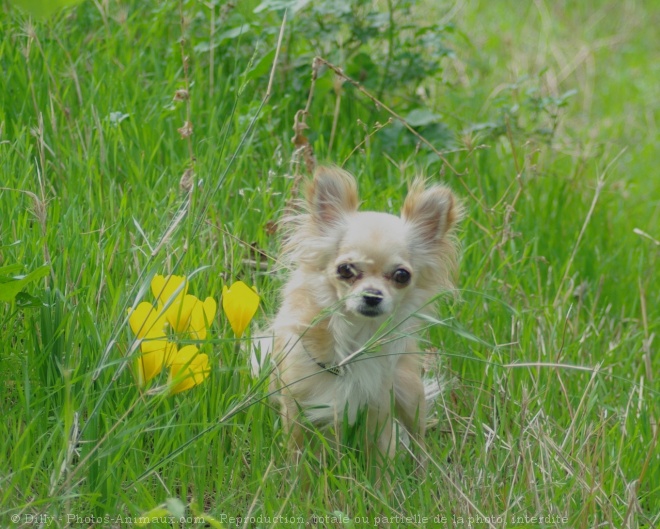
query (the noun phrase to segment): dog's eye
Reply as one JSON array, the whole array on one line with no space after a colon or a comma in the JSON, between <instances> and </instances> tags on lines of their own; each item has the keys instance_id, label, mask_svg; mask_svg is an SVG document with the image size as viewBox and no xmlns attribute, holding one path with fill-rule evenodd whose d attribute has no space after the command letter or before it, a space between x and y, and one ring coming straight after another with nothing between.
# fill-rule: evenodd
<instances>
[{"instance_id":1,"label":"dog's eye","mask_svg":"<svg viewBox=\"0 0 660 529\"><path fill-rule=\"evenodd\" d=\"M349 264L342 264L338 266L337 271L338 276L343 279L351 279L356 276L355 270L353 266Z\"/></svg>"},{"instance_id":2,"label":"dog's eye","mask_svg":"<svg viewBox=\"0 0 660 529\"><path fill-rule=\"evenodd\" d=\"M392 279L397 283L401 285L405 285L409 283L411 276L410 272L404 269L398 269L392 274Z\"/></svg>"}]
</instances>

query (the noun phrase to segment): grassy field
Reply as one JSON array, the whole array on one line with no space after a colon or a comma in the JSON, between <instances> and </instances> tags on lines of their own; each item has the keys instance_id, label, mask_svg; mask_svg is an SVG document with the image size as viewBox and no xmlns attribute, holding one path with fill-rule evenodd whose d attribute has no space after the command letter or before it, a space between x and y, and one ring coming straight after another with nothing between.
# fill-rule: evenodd
<instances>
[{"instance_id":1,"label":"grassy field","mask_svg":"<svg viewBox=\"0 0 660 529\"><path fill-rule=\"evenodd\" d=\"M657 353L660 324L660 149L660 10L650 1L542 2L282 2L148 2L102 0L85 2L46 21L33 20L4 1L0 7L0 299L9 299L12 284L24 292L0 305L0 527L130 527L135 516L175 516L176 523L154 518L153 527L451 527L651 528L660 525L660 358ZM262 301L255 323L262 326L276 311L279 286L277 222L314 160L342 164L357 176L366 208L399 210L409 181L418 173L449 184L465 203L458 297L441 299L438 324L429 332L427 366L445 382L427 438L431 459L426 477L414 476L412 457L403 449L390 469L391 489L376 488L367 477L359 446L304 459L300 475L288 471L277 416L263 398L268 390L249 373L249 362L221 309L200 348L210 357L210 378L188 391L168 396L165 372L144 389L136 385L134 338L126 321L127 308L153 299L148 285L155 274L188 275L191 294L220 300L223 287L239 280L256 286ZM33 272L35 280L19 284L11 278ZM315 55L344 70L339 77ZM285 5L291 5L278 46Z\"/></svg>"}]
</instances>

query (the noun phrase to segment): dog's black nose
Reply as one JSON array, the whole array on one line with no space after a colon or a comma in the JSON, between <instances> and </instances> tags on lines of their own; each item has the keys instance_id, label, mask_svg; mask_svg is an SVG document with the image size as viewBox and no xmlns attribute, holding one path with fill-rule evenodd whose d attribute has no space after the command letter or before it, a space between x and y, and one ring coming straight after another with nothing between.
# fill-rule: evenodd
<instances>
[{"instance_id":1,"label":"dog's black nose","mask_svg":"<svg viewBox=\"0 0 660 529\"><path fill-rule=\"evenodd\" d=\"M375 307L380 304L383 299L383 294L381 291L373 289L368 289L363 291L362 295L364 299L365 304L370 307Z\"/></svg>"}]
</instances>

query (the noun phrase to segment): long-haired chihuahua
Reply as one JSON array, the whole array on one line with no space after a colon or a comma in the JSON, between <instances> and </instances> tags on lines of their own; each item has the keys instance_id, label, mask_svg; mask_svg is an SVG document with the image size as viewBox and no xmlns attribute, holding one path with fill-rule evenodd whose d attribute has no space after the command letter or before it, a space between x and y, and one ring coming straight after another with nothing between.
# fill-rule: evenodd
<instances>
[{"instance_id":1,"label":"long-haired chihuahua","mask_svg":"<svg viewBox=\"0 0 660 529\"><path fill-rule=\"evenodd\" d=\"M457 246L452 232L460 216L460 208L450 189L436 185L426 188L423 180L416 180L410 188L400 215L358 210L358 191L354 177L337 167L319 167L307 186L303 213L287 218L288 233L282 256L293 270L282 292L280 308L267 336L260 339L262 357L253 356L253 366L258 370L266 359L272 367L270 387L280 408L283 427L288 435L290 454L295 458L304 449L306 424L320 427L355 423L358 417L366 417L365 451L370 462L386 461L394 455L397 441L394 431L395 417L423 447L426 422L428 392L422 374L422 356L416 344L422 321L418 316L430 313L434 309L429 302L441 292L453 288L451 278L457 262Z\"/></svg>"}]
</instances>

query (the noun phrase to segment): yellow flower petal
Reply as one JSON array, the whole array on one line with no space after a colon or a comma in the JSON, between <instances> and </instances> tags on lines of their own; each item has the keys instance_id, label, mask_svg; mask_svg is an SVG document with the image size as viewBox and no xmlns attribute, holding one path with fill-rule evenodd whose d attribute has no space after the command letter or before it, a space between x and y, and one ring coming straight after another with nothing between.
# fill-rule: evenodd
<instances>
[{"instance_id":1,"label":"yellow flower petal","mask_svg":"<svg viewBox=\"0 0 660 529\"><path fill-rule=\"evenodd\" d=\"M190 325L191 315L195 306L199 304L200 302L198 298L192 295L186 295L181 298L178 297L165 311L165 315L173 330L177 333L182 333L188 330Z\"/></svg>"},{"instance_id":2,"label":"yellow flower petal","mask_svg":"<svg viewBox=\"0 0 660 529\"><path fill-rule=\"evenodd\" d=\"M189 331L193 339L205 340L207 334L207 330L213 322L217 311L217 303L213 298L207 297L203 303L198 300L197 304L193 307L191 314Z\"/></svg>"},{"instance_id":3,"label":"yellow flower petal","mask_svg":"<svg viewBox=\"0 0 660 529\"><path fill-rule=\"evenodd\" d=\"M250 288L242 281L238 281L228 288L224 285L222 300L223 309L228 319L236 337L240 338L256 313L258 308L260 299L255 290Z\"/></svg>"},{"instance_id":4,"label":"yellow flower petal","mask_svg":"<svg viewBox=\"0 0 660 529\"><path fill-rule=\"evenodd\" d=\"M173 275L167 276L155 275L151 283L151 289L153 294L157 299L159 309L164 312L167 320L176 333L184 332L188 328L189 324L190 312L194 303L197 298L188 299L187 292L188 285L186 277Z\"/></svg>"},{"instance_id":5,"label":"yellow flower petal","mask_svg":"<svg viewBox=\"0 0 660 529\"><path fill-rule=\"evenodd\" d=\"M183 297L187 292L187 281L185 276L178 276L174 275L166 276L156 274L152 280L151 287L152 292L159 302L164 303L173 296L179 287L183 284L181 291L176 295Z\"/></svg>"},{"instance_id":6,"label":"yellow flower petal","mask_svg":"<svg viewBox=\"0 0 660 529\"><path fill-rule=\"evenodd\" d=\"M198 353L198 348L192 345L188 345L179 350L171 364L169 380L170 383L177 381L176 385L171 388L171 394L175 394L189 389L203 382L210 374L208 355Z\"/></svg>"},{"instance_id":7,"label":"yellow flower petal","mask_svg":"<svg viewBox=\"0 0 660 529\"><path fill-rule=\"evenodd\" d=\"M139 338L164 336L164 328L166 323L165 316L149 303L145 302L141 302L135 309L128 309L129 317L129 323L134 334Z\"/></svg>"},{"instance_id":8,"label":"yellow flower petal","mask_svg":"<svg viewBox=\"0 0 660 529\"><path fill-rule=\"evenodd\" d=\"M171 363L176 354L176 346L165 340L153 340L145 339L141 344L141 349L142 353L137 363L138 367L138 382L140 386L143 386L162 371L163 367Z\"/></svg>"},{"instance_id":9,"label":"yellow flower petal","mask_svg":"<svg viewBox=\"0 0 660 529\"><path fill-rule=\"evenodd\" d=\"M187 294L187 281L185 276L179 276L173 275L167 276L159 275L155 275L151 283L151 289L159 304L165 304L176 294L177 298L181 299ZM177 289L183 284L183 286L180 291L176 293ZM171 305L175 305L174 300L173 299Z\"/></svg>"}]
</instances>

